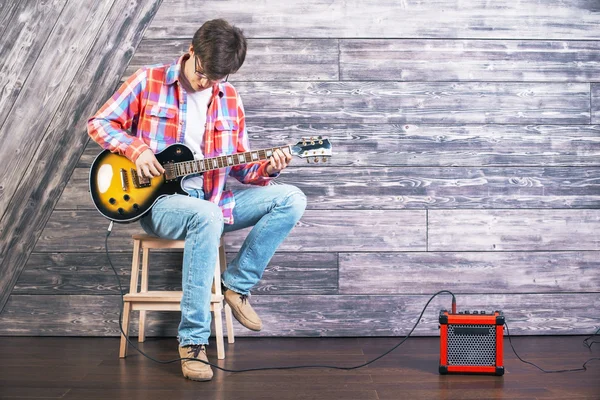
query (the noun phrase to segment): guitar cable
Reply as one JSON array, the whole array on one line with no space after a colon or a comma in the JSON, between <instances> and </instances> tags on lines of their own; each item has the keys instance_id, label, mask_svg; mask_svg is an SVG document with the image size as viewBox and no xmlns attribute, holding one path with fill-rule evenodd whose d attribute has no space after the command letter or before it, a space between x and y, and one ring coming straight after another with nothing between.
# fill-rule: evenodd
<instances>
[{"instance_id":1,"label":"guitar cable","mask_svg":"<svg viewBox=\"0 0 600 400\"><path fill-rule=\"evenodd\" d=\"M195 358L178 358L170 360L158 360L147 354L133 343L123 331L122 322L122 317L124 306L124 293L119 276L111 260L108 248L108 239L112 231L114 221L111 221L108 228L105 238L105 250L108 261L118 283L120 294L120 300L119 328L121 333L126 340L128 344L145 357L154 362L160 364L169 364L185 360L201 362L215 368L226 372L237 373L254 371L275 370L284 370L310 368L324 368L342 370L352 370L364 367L384 357L399 347L408 339L419 324L421 319L432 300L441 294L450 294L452 297L452 312L456 313L456 300L455 296L451 291L443 290L437 292L431 296L423 308L417 320L408 334L400 342L384 353L364 363L354 366L346 367L326 365L309 365L273 366L256 368L236 369L228 369L206 361ZM587 371L586 365L593 360L600 360L600 357L594 357L589 359L583 364L581 368L557 370L546 370L531 362L522 359L518 354L513 345L508 328L508 324L505 323L509 342L514 353L521 362L532 365L545 373L556 373L582 371ZM593 344L600 343L596 341L592 341L589 345L587 341L596 336L600 333L600 327L596 332L584 340L583 343L591 352Z\"/></svg>"}]
</instances>

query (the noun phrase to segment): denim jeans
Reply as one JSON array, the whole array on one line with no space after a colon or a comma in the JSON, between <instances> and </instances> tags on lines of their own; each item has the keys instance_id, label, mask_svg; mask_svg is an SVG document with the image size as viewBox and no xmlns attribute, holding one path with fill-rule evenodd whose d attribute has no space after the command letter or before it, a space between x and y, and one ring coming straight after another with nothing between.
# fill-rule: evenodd
<instances>
[{"instance_id":1,"label":"denim jeans","mask_svg":"<svg viewBox=\"0 0 600 400\"><path fill-rule=\"evenodd\" d=\"M195 344L208 344L211 323L210 302L214 268L218 255L218 246L222 233L233 231L253 226L233 261L229 263L221 278L224 286L240 294L248 294L251 288L259 282L266 267L278 247L284 240L301 217L306 207L306 196L297 188L290 185L273 183L266 186L248 186L241 189L233 190L235 202L233 212L234 224L224 224L220 208L215 204L205 200L203 191L191 190L189 196L176 194L160 198L149 213L140 220L141 226L148 234L171 239L185 239L182 273L182 283L181 320L178 330L178 339L180 346Z\"/></svg>"}]
</instances>

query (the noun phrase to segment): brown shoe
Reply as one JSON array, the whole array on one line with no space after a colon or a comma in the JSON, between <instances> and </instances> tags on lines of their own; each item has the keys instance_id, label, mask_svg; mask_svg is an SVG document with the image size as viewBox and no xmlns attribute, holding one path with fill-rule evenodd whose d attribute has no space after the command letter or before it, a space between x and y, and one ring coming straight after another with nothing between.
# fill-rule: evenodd
<instances>
[{"instance_id":1,"label":"brown shoe","mask_svg":"<svg viewBox=\"0 0 600 400\"><path fill-rule=\"evenodd\" d=\"M224 299L231 308L233 315L242 325L251 330L256 331L260 331L262 328L262 322L260 318L248 302L248 295L242 295L232 290L228 289L224 291Z\"/></svg>"},{"instance_id":2,"label":"brown shoe","mask_svg":"<svg viewBox=\"0 0 600 400\"><path fill-rule=\"evenodd\" d=\"M207 381L211 380L213 376L213 372L210 366L199 361L185 360L181 360L183 376L186 378L197 381ZM180 358L192 358L208 362L205 346L203 345L191 345L189 346L179 347L179 352Z\"/></svg>"}]
</instances>

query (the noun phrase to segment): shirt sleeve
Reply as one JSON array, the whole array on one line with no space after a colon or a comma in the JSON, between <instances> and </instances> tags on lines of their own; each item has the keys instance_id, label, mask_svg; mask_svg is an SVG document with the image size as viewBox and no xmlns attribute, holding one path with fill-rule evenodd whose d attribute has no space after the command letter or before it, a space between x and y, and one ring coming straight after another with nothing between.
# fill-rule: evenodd
<instances>
[{"instance_id":1,"label":"shirt sleeve","mask_svg":"<svg viewBox=\"0 0 600 400\"><path fill-rule=\"evenodd\" d=\"M140 69L125 81L121 86L96 114L89 118L87 125L88 135L103 148L125 156L134 163L141 153L150 148L142 139L131 132L132 126L136 125L139 118L141 103L141 95L146 88L147 74L146 69Z\"/></svg>"},{"instance_id":2,"label":"shirt sleeve","mask_svg":"<svg viewBox=\"0 0 600 400\"><path fill-rule=\"evenodd\" d=\"M242 183L247 184L251 184L263 186L268 185L273 178L279 176L279 172L270 176L267 173L268 160L264 160L256 162L235 166L231 168L229 175L235 178ZM250 151L249 141L245 124L245 115L243 105L240 97L238 93L236 101L237 107L238 139L236 152L246 152Z\"/></svg>"}]
</instances>

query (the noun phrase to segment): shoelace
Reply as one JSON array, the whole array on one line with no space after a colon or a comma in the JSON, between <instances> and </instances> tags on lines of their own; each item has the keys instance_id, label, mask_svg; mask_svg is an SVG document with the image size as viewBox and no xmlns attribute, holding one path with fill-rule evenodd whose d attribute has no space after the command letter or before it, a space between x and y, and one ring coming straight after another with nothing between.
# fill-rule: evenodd
<instances>
[{"instance_id":1,"label":"shoelace","mask_svg":"<svg viewBox=\"0 0 600 400\"><path fill-rule=\"evenodd\" d=\"M243 295L240 295L241 302L243 303L247 303L248 295L241 294Z\"/></svg>"},{"instance_id":2,"label":"shoelace","mask_svg":"<svg viewBox=\"0 0 600 400\"><path fill-rule=\"evenodd\" d=\"M200 351L204 351L204 345L193 345L189 346L188 354L193 353L193 358L197 358L200 352Z\"/></svg>"}]
</instances>

